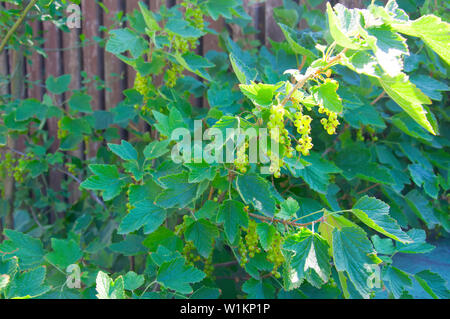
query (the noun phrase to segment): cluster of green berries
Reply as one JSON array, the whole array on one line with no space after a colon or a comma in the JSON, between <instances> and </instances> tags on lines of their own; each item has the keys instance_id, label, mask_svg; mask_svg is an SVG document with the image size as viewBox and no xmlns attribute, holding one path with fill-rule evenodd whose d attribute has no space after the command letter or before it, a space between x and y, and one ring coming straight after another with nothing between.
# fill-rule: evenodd
<instances>
[{"instance_id":1,"label":"cluster of green berries","mask_svg":"<svg viewBox=\"0 0 450 319\"><path fill-rule=\"evenodd\" d=\"M310 150L313 148L312 139L310 136L311 132L311 125L312 119L309 115L305 115L300 111L295 114L295 119L294 124L297 129L297 132L303 136L298 140L298 144L296 147L297 152L302 154L307 157L310 153Z\"/></svg>"},{"instance_id":2,"label":"cluster of green berries","mask_svg":"<svg viewBox=\"0 0 450 319\"><path fill-rule=\"evenodd\" d=\"M281 176L281 169L284 165L282 158L285 156L291 158L293 155L294 150L291 145L291 139L288 131L285 127L284 118L286 112L283 105L278 104L276 105L272 105L270 112L269 122L267 125L270 131L270 137L274 142L278 142L280 146L284 146L284 154L280 158L277 154L273 154L270 152L267 153L271 161L271 164L269 169L276 179Z\"/></svg>"},{"instance_id":3,"label":"cluster of green berries","mask_svg":"<svg viewBox=\"0 0 450 319\"><path fill-rule=\"evenodd\" d=\"M282 246L283 240L281 234L278 232L276 232L275 236L269 249L267 253L267 260L273 263L274 267L271 273L277 278L280 278L281 274L278 271L279 267L285 262L285 259L282 253Z\"/></svg>"},{"instance_id":4,"label":"cluster of green berries","mask_svg":"<svg viewBox=\"0 0 450 319\"><path fill-rule=\"evenodd\" d=\"M328 119L325 118L321 119L321 123L329 135L332 135L336 133L336 130L340 123L337 118L337 114L336 113L329 110L322 106L320 106L319 109L319 113L323 114L325 113L328 117Z\"/></svg>"},{"instance_id":5,"label":"cluster of green berries","mask_svg":"<svg viewBox=\"0 0 450 319\"><path fill-rule=\"evenodd\" d=\"M27 154L27 158L15 159L11 153L6 153L2 159L0 165L0 170L4 171L8 176L12 176L17 183L23 183L25 176L28 171L26 167L29 160L34 158L34 154Z\"/></svg>"},{"instance_id":6,"label":"cluster of green berries","mask_svg":"<svg viewBox=\"0 0 450 319\"><path fill-rule=\"evenodd\" d=\"M57 124L58 128L57 133L57 137L59 140L63 139L68 136L69 132L68 131L61 128L62 123L62 119L60 119Z\"/></svg>"},{"instance_id":7,"label":"cluster of green berries","mask_svg":"<svg viewBox=\"0 0 450 319\"><path fill-rule=\"evenodd\" d=\"M68 172L74 175L76 174L75 167L76 169L76 165L72 163L66 163L65 166L66 167Z\"/></svg>"},{"instance_id":8,"label":"cluster of green berries","mask_svg":"<svg viewBox=\"0 0 450 319\"><path fill-rule=\"evenodd\" d=\"M243 268L248 261L248 258L254 258L256 254L261 252L261 250L258 246L259 239L258 235L256 231L256 222L250 219L248 227L246 230L246 234L243 239L241 235L238 246L238 250L241 257L240 264ZM244 241L245 238L245 243Z\"/></svg>"},{"instance_id":9,"label":"cluster of green berries","mask_svg":"<svg viewBox=\"0 0 450 319\"><path fill-rule=\"evenodd\" d=\"M171 63L171 65L169 69L167 69L166 73L167 75L166 86L170 88L173 88L176 84L178 78L181 78L185 76L182 74L184 70L183 66L179 65L175 63Z\"/></svg>"},{"instance_id":10,"label":"cluster of green berries","mask_svg":"<svg viewBox=\"0 0 450 319\"><path fill-rule=\"evenodd\" d=\"M186 2L185 2L181 5L185 7L186 7L186 11L185 16L187 21L194 27L203 31L205 27L205 25L204 16L202 11L197 5L193 5ZM189 41L191 48L195 49L197 45L197 43L196 39L191 38Z\"/></svg>"},{"instance_id":11,"label":"cluster of green berries","mask_svg":"<svg viewBox=\"0 0 450 319\"><path fill-rule=\"evenodd\" d=\"M234 162L235 165L237 170L244 174L248 171L247 170L249 163L249 157L246 151L247 150L249 146L248 142L244 141L246 142L241 143L237 150L237 154L236 158Z\"/></svg>"},{"instance_id":12,"label":"cluster of green berries","mask_svg":"<svg viewBox=\"0 0 450 319\"><path fill-rule=\"evenodd\" d=\"M194 262L200 261L201 259L201 257L199 255L195 254L195 249L194 245L192 241L186 241L185 244L184 248L183 246L183 251L182 253L185 258L188 265L194 265Z\"/></svg>"},{"instance_id":13,"label":"cluster of green berries","mask_svg":"<svg viewBox=\"0 0 450 319\"><path fill-rule=\"evenodd\" d=\"M145 77L143 76L138 72L137 72L134 84L134 88L144 97L143 99L143 103L142 107L139 105L135 105L135 109L139 109L145 114L150 112L150 110L147 105L149 93L151 92L152 82L152 80L150 76Z\"/></svg>"},{"instance_id":14,"label":"cluster of green berries","mask_svg":"<svg viewBox=\"0 0 450 319\"><path fill-rule=\"evenodd\" d=\"M203 270L205 274L209 277L211 277L213 276L214 268L212 261L213 261L213 251L215 250L211 250L211 252L208 257L208 258L205 259L204 264L204 268ZM213 245L214 247L214 244Z\"/></svg>"}]
</instances>

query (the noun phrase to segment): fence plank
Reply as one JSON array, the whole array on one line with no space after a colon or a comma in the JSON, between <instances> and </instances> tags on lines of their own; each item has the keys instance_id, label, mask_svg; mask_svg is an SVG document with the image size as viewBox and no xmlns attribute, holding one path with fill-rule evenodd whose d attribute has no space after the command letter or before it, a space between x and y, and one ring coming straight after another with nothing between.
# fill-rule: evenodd
<instances>
[{"instance_id":1,"label":"fence plank","mask_svg":"<svg viewBox=\"0 0 450 319\"><path fill-rule=\"evenodd\" d=\"M80 46L79 33L79 29L71 29L70 32L63 34L63 46L65 49L63 52L63 74L71 74L72 80L69 87L71 91L75 90L79 90L81 87L81 78L79 70L82 63L81 50ZM70 203L76 202L79 198L81 194L77 183L72 182L69 187L70 197L69 199ZM70 155L78 158L83 159L83 144L82 142L78 148L74 151L69 152ZM64 97L68 100L72 94L71 92Z\"/></svg>"},{"instance_id":2,"label":"fence plank","mask_svg":"<svg viewBox=\"0 0 450 319\"><path fill-rule=\"evenodd\" d=\"M43 88L44 82L42 78L42 72L41 68L43 61L43 57L39 54L34 51L30 58L27 62L26 67L27 69L28 81L37 82L32 84L28 84L28 90L27 94L29 98L35 98L41 100L43 94ZM37 37L42 31L42 25L39 21L35 20L30 23L30 25L33 31L33 37Z\"/></svg>"},{"instance_id":3,"label":"fence plank","mask_svg":"<svg viewBox=\"0 0 450 319\"><path fill-rule=\"evenodd\" d=\"M124 76L125 67L122 62L117 59L117 57L110 53L105 51L104 62L105 77L105 81L107 89L105 91L105 109L109 109L114 107L121 101L122 97L122 85L121 80ZM103 12L103 23L106 28L110 28L116 23L112 20L121 9L120 0L104 0L103 3L109 10L109 12ZM107 37L106 33L104 37Z\"/></svg>"},{"instance_id":4,"label":"fence plank","mask_svg":"<svg viewBox=\"0 0 450 319\"><path fill-rule=\"evenodd\" d=\"M45 80L50 76L58 77L62 75L61 62L61 53L59 49L61 47L59 30L57 28L53 23L46 21L43 24L45 42L44 47L48 56L44 61L45 69ZM50 150L55 153L58 150L60 142L57 138L58 120L54 118L52 118L47 121L49 135L55 138ZM56 170L49 175L49 187L58 193L61 189L61 184L63 177L61 173ZM56 96L54 100L56 106L62 107L62 96ZM55 221L55 216L54 213L51 217L51 222Z\"/></svg>"},{"instance_id":5,"label":"fence plank","mask_svg":"<svg viewBox=\"0 0 450 319\"><path fill-rule=\"evenodd\" d=\"M280 41L284 39L283 34L280 28L276 22L274 18L273 9L283 5L283 0L267 0L265 6L265 39L266 45L270 44L269 38L275 41Z\"/></svg>"}]
</instances>

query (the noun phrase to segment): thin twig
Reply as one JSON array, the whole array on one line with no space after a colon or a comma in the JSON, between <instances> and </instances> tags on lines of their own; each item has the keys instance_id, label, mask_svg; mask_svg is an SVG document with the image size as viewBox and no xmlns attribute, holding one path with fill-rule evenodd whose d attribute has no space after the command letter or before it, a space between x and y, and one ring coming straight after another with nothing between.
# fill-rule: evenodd
<instances>
[{"instance_id":1,"label":"thin twig","mask_svg":"<svg viewBox=\"0 0 450 319\"><path fill-rule=\"evenodd\" d=\"M282 220L268 217L255 214L251 213L248 215L263 221L269 222L267 221L278 223L295 227L304 227L309 226L316 223L322 222L324 220L324 216L319 219L312 222L306 223L297 223L295 222Z\"/></svg>"},{"instance_id":2,"label":"thin twig","mask_svg":"<svg viewBox=\"0 0 450 319\"><path fill-rule=\"evenodd\" d=\"M369 104L374 105L387 94L386 93L384 90L374 101Z\"/></svg>"},{"instance_id":3,"label":"thin twig","mask_svg":"<svg viewBox=\"0 0 450 319\"><path fill-rule=\"evenodd\" d=\"M22 14L12 27L8 32L3 40L0 45L0 52L1 54L8 42L11 37L23 22L28 13L34 6L38 1L39 0L32 0L27 6L24 10Z\"/></svg>"}]
</instances>

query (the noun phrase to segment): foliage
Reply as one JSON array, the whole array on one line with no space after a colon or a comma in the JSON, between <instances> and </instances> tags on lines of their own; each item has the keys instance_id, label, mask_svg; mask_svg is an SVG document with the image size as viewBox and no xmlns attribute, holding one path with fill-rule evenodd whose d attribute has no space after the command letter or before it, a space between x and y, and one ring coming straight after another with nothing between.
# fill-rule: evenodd
<instances>
[{"instance_id":1,"label":"foliage","mask_svg":"<svg viewBox=\"0 0 450 319\"><path fill-rule=\"evenodd\" d=\"M394 0L384 6L372 4L365 9L350 9L338 4L322 13L287 0L273 14L286 39L267 46L249 40L256 32L240 1L185 0L182 4L153 13L143 3L128 17L117 16L119 21L127 20L129 26L110 30L104 49L137 70L134 88L123 91L124 101L103 111L92 111L86 83L81 90L69 91L71 76L48 77L43 101L2 96L0 140L6 151L1 163L2 178L14 177L17 191L13 202L2 198L0 214L13 204L15 230L6 229L0 248L0 296L7 298L282 298L314 297L325 298L372 298L386 292L391 299L409 297L413 279L433 298L449 298L445 280L428 269L412 275L392 265L396 253L426 253L435 248L425 238L448 234L449 146L447 80L449 58L447 48L450 29L445 1L432 11L433 3L427 0L420 8L400 8ZM193 138L199 129L269 128L269 144L260 150L268 161L252 163L247 152L251 147L251 137L230 136L235 142L236 159L231 163L209 163L197 158L196 145L180 154L196 160L186 163L174 161L173 148L179 140L171 133L179 127L189 131ZM226 31L219 33L209 28L207 17L221 19L241 30L245 37L234 41ZM203 35L218 37L223 52L210 51L202 56L195 53ZM81 266L81 289L69 289L65 268L75 263ZM46 178L57 170L68 176L58 192L46 186ZM11 149L7 139L25 138L26 152ZM58 121L58 143L48 134L46 123L51 120ZM95 154L74 155L94 142L100 146ZM210 108L193 107L191 97L206 99ZM72 203L73 182L79 184L81 195ZM268 145L280 143L280 154L271 153ZM299 31L296 26L304 18L310 27ZM381 284L372 281L375 268L379 270ZM12 49L25 40L14 38L10 40ZM120 139L120 128L128 132L128 140ZM61 95L71 97L61 105L56 102ZM1 19L1 29L10 25ZM145 122L144 131L136 128ZM194 120L202 120L198 129ZM57 217L49 223L48 215Z\"/></svg>"}]
</instances>

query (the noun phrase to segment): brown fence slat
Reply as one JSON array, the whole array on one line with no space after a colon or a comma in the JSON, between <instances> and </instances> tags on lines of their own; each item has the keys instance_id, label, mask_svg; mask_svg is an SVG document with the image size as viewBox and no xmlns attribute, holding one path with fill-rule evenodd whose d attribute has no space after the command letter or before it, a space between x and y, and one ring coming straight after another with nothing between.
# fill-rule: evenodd
<instances>
[{"instance_id":1,"label":"brown fence slat","mask_svg":"<svg viewBox=\"0 0 450 319\"><path fill-rule=\"evenodd\" d=\"M26 65L27 69L28 80L36 83L37 84L28 85L28 91L27 93L29 98L35 98L39 100L42 98L42 94L44 82L42 78L41 64L43 57L39 54L34 51ZM33 36L35 37L41 32L40 27L40 22L36 20L30 23L33 31Z\"/></svg>"},{"instance_id":2,"label":"brown fence slat","mask_svg":"<svg viewBox=\"0 0 450 319\"><path fill-rule=\"evenodd\" d=\"M76 90L80 89L81 85L80 69L81 61L81 52L79 36L79 29L70 29L71 32L63 33L63 46L65 49L63 52L63 74L71 74L72 80L69 88L72 90L64 97L68 100L72 94L71 91ZM69 185L70 197L70 202L73 203L77 201L81 194L77 183L74 182ZM69 154L75 157L83 159L83 143L77 149L77 150L69 152Z\"/></svg>"},{"instance_id":3,"label":"brown fence slat","mask_svg":"<svg viewBox=\"0 0 450 319\"><path fill-rule=\"evenodd\" d=\"M61 44L59 40L59 32L60 32L54 24L47 21L43 23L44 35L46 41L44 44L44 48L48 56L44 61L45 67L45 76L46 80L50 76L58 77L62 74L61 65L61 55L59 49ZM49 135L54 137L55 140L50 149L53 153L58 150L60 142L57 138L58 120L54 118L47 121ZM61 190L61 182L63 179L62 173L55 171L49 175L49 185L53 190L57 192ZM57 96L55 100L55 105L62 108L62 100L61 96ZM55 219L55 216L51 217Z\"/></svg>"},{"instance_id":4,"label":"brown fence slat","mask_svg":"<svg viewBox=\"0 0 450 319\"><path fill-rule=\"evenodd\" d=\"M109 90L105 90L105 109L109 109L114 107L121 101L122 97L122 93L121 76L124 76L123 72L124 68L123 63L117 59L117 57L110 53L105 51L104 61L105 79L106 86ZM109 12L104 12L103 17L103 23L105 27L110 28L114 24L113 19L116 14L120 11L120 2L117 0L104 0L103 3L109 10Z\"/></svg>"},{"instance_id":5,"label":"brown fence slat","mask_svg":"<svg viewBox=\"0 0 450 319\"><path fill-rule=\"evenodd\" d=\"M270 44L269 38L275 41L280 41L284 38L281 30L274 18L273 9L283 5L283 0L267 0L265 4L265 29L266 45Z\"/></svg>"}]
</instances>

